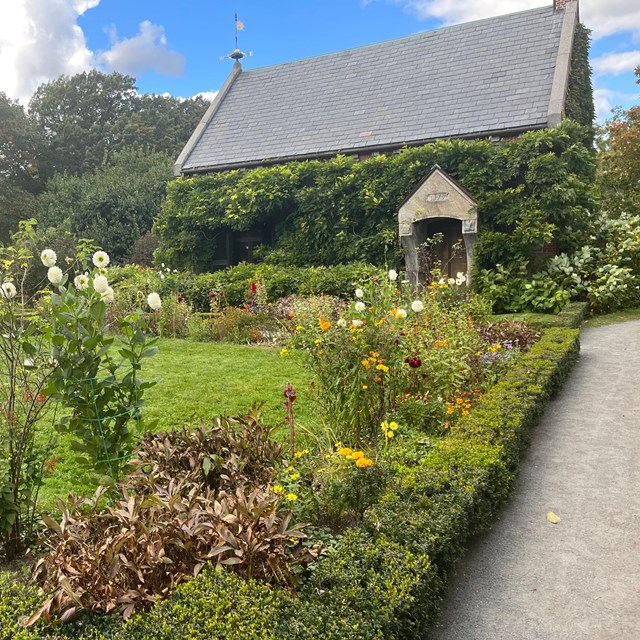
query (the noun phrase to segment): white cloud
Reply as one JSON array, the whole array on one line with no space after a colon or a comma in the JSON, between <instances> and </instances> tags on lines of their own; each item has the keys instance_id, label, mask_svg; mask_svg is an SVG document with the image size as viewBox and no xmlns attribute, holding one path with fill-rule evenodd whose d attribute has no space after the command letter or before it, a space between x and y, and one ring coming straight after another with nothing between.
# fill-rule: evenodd
<instances>
[{"instance_id":1,"label":"white cloud","mask_svg":"<svg viewBox=\"0 0 640 640\"><path fill-rule=\"evenodd\" d=\"M640 49L634 51L630 51L606 54L592 60L592 65L595 72L601 74L605 74L618 75L623 73L630 72L640 65Z\"/></svg>"},{"instance_id":2,"label":"white cloud","mask_svg":"<svg viewBox=\"0 0 640 640\"><path fill-rule=\"evenodd\" d=\"M553 0L495 0L491 2L481 2L477 0L362 0L364 5L379 1L392 2L402 6L422 19L436 18L446 24L452 24L521 11L532 8L551 5ZM593 32L594 37L598 38L620 32L629 32L640 34L640 3L627 0L580 0L580 18Z\"/></svg>"},{"instance_id":3,"label":"white cloud","mask_svg":"<svg viewBox=\"0 0 640 640\"><path fill-rule=\"evenodd\" d=\"M132 38L118 39L115 29L111 30L112 46L109 50L97 55L88 48L85 36L77 21L80 16L99 5L101 0L0 0L0 90L26 103L40 84L53 80L62 75L71 75L99 66L109 71L114 70L138 76L151 69L162 75L178 76L182 74L186 61L182 55L169 47L163 27L144 20L140 25L139 33Z\"/></svg>"},{"instance_id":4,"label":"white cloud","mask_svg":"<svg viewBox=\"0 0 640 640\"><path fill-rule=\"evenodd\" d=\"M204 91L195 95L194 97L200 97L208 101L213 101L218 93L218 91Z\"/></svg>"},{"instance_id":5,"label":"white cloud","mask_svg":"<svg viewBox=\"0 0 640 640\"><path fill-rule=\"evenodd\" d=\"M640 94L636 93L632 93L604 88L594 88L594 100L596 111L596 117L599 122L603 122L607 118L611 117L612 111L618 107L625 109L637 104Z\"/></svg>"},{"instance_id":6,"label":"white cloud","mask_svg":"<svg viewBox=\"0 0 640 640\"><path fill-rule=\"evenodd\" d=\"M596 119L600 122L609 117L613 108L613 102L616 98L616 92L608 89L594 89L594 102L596 113Z\"/></svg>"},{"instance_id":7,"label":"white cloud","mask_svg":"<svg viewBox=\"0 0 640 640\"><path fill-rule=\"evenodd\" d=\"M115 31L110 32L114 41L111 49L98 55L97 61L111 71L116 71L137 76L151 69L164 76L182 76L187 59L178 52L169 48L163 26L154 24L146 20L140 24L139 33L133 37L118 40Z\"/></svg>"},{"instance_id":8,"label":"white cloud","mask_svg":"<svg viewBox=\"0 0 640 640\"><path fill-rule=\"evenodd\" d=\"M91 67L92 53L87 47L84 35L80 27L76 24L78 17L99 4L100 0L10 0L3 3L0 24L0 89L12 97L26 100L41 83L55 78L63 74L75 74Z\"/></svg>"}]
</instances>

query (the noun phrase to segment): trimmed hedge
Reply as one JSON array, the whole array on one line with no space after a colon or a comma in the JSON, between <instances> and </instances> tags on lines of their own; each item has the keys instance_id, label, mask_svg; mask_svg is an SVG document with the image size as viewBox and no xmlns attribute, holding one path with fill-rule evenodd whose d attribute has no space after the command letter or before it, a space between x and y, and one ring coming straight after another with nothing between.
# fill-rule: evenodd
<instances>
[{"instance_id":1,"label":"trimmed hedge","mask_svg":"<svg viewBox=\"0 0 640 640\"><path fill-rule=\"evenodd\" d=\"M344 298L353 296L354 284L368 279L379 272L380 268L366 263L359 262L342 265L310 267L306 268L265 264L242 263L233 267L212 273L195 274L191 272L165 273L162 280L154 280L158 292L163 297L172 294L179 294L189 303L196 312L208 312L210 308L210 295L212 291L222 295L223 303L230 306L240 306L246 302L252 281L261 283L267 302L275 302L284 297L292 295L311 295L326 294ZM145 290L147 280L150 276L148 271L139 271L135 265L125 267L115 267L110 270L111 283Z\"/></svg>"},{"instance_id":2,"label":"trimmed hedge","mask_svg":"<svg viewBox=\"0 0 640 640\"><path fill-rule=\"evenodd\" d=\"M208 570L192 582L177 588L170 597L147 614L136 615L133 620L91 637L136 640L166 639L178 637L250 640L267 639L308 640L321 638L330 640L413 639L426 632L435 622L447 577L463 553L468 538L490 527L499 508L506 501L518 471L519 459L530 433L548 401L567 376L579 352L579 331L558 326L544 330L541 340L511 364L503 378L478 403L471 414L460 421L453 432L433 448L418 464L397 477L383 499L369 511L362 525L346 532L329 556L318 562L296 599L263 585L243 582L234 575ZM0 603L7 603L6 585L0 582ZM14 636L26 638L51 636L43 635Z\"/></svg>"}]
</instances>

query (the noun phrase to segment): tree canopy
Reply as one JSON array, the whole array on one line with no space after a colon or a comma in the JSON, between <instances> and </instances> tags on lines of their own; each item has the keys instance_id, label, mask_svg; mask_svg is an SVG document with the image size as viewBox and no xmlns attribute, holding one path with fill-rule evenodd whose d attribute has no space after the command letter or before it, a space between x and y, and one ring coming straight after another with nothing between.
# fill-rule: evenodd
<instances>
[{"instance_id":1,"label":"tree canopy","mask_svg":"<svg viewBox=\"0 0 640 640\"><path fill-rule=\"evenodd\" d=\"M173 158L164 153L146 154L137 148L115 153L110 164L105 164L92 172L81 175L56 175L49 181L47 191L40 197L38 218L43 228L55 228L62 232L70 232L77 237L90 238L105 249L117 264L127 261L136 240L151 229L155 217L165 196L166 186L172 175Z\"/></svg>"},{"instance_id":2,"label":"tree canopy","mask_svg":"<svg viewBox=\"0 0 640 640\"><path fill-rule=\"evenodd\" d=\"M39 160L44 147L44 141L37 128L29 118L20 104L0 92L0 241L7 241L12 233L16 231L18 222L33 215L35 208L35 195L42 189L42 182L39 171Z\"/></svg>"},{"instance_id":3,"label":"tree canopy","mask_svg":"<svg viewBox=\"0 0 640 640\"><path fill-rule=\"evenodd\" d=\"M38 88L29 104L29 112L49 145L42 160L46 177L61 173L77 175L92 171L104 164L108 164L116 153L128 149L143 149L151 153L162 152L177 156L209 104L200 97L185 100L168 96L138 94L134 78L117 73L105 74L95 69L69 77L63 76Z\"/></svg>"},{"instance_id":4,"label":"tree canopy","mask_svg":"<svg viewBox=\"0 0 640 640\"><path fill-rule=\"evenodd\" d=\"M622 213L636 214L640 213L640 104L627 109L617 109L613 117L605 123L599 140L600 152L599 156L600 166L599 183L603 210L610 215L617 216ZM637 78L636 82L640 85L640 66L634 70Z\"/></svg>"}]
</instances>

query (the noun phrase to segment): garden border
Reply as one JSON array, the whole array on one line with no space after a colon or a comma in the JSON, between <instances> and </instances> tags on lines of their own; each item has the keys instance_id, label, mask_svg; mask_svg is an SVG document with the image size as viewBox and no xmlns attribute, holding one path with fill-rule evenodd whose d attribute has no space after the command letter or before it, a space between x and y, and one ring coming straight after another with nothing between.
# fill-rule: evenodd
<instances>
[{"instance_id":1,"label":"garden border","mask_svg":"<svg viewBox=\"0 0 640 640\"><path fill-rule=\"evenodd\" d=\"M509 366L503 378L483 396L470 415L460 421L451 435L437 444L417 465L406 469L379 503L370 509L362 525L346 532L331 555L319 562L296 598L219 570L206 570L198 578L182 586L148 613L138 615L123 625L89 616L64 628L64 636L80 639L170 640L176 637L252 640L284 639L291 640L327 639L331 640L412 639L423 636L437 621L439 604L449 575L464 552L468 538L489 528L513 487L521 454L532 430L550 398L564 381L579 353L579 331L570 327L544 328L541 340ZM21 631L20 638L54 637L36 628ZM578 322L578 309L573 309L557 322ZM16 601L14 611L22 609Z\"/></svg>"}]
</instances>

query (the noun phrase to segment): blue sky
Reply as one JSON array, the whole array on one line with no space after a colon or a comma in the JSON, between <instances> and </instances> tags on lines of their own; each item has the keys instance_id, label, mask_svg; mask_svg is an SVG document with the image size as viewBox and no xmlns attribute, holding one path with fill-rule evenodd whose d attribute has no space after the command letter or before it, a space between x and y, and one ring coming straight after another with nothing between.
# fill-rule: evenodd
<instances>
[{"instance_id":1,"label":"blue sky","mask_svg":"<svg viewBox=\"0 0 640 640\"><path fill-rule=\"evenodd\" d=\"M540 0L400 0L180 0L0 0L5 5L0 8L0 89L25 102L39 83L95 66L106 71L115 70L136 76L141 92L167 93L184 97L219 89L230 69L231 61L219 59L233 49L235 10L246 27L240 34L240 49L255 54L243 63L248 69L404 36L445 25L551 4ZM593 30L592 60L597 104L601 117L613 106L639 104L640 87L634 83L633 67L640 65L640 3L633 0L581 0L580 9L582 21Z\"/></svg>"}]
</instances>

